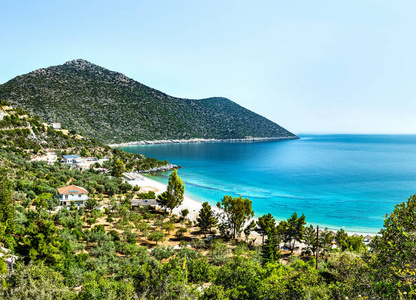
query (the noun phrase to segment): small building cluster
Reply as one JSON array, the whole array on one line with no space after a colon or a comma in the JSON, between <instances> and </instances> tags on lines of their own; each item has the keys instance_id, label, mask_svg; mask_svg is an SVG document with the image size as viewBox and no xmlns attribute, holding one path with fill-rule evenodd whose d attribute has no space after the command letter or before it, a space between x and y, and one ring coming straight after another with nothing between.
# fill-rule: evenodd
<instances>
[{"instance_id":1,"label":"small building cluster","mask_svg":"<svg viewBox=\"0 0 416 300\"><path fill-rule=\"evenodd\" d=\"M81 157L76 154L72 155L61 155L63 156L63 160L62 162L66 164L75 164L81 162Z\"/></svg>"},{"instance_id":2,"label":"small building cluster","mask_svg":"<svg viewBox=\"0 0 416 300\"><path fill-rule=\"evenodd\" d=\"M75 154L72 154L68 155L62 155L63 159L62 158L62 163L67 164L74 168L84 169L88 169L89 168L94 164L98 162L101 166L104 161L108 161L108 158L99 159L95 157L91 157L81 158L79 155ZM95 168L99 171L104 172L108 170L101 168Z\"/></svg>"}]
</instances>

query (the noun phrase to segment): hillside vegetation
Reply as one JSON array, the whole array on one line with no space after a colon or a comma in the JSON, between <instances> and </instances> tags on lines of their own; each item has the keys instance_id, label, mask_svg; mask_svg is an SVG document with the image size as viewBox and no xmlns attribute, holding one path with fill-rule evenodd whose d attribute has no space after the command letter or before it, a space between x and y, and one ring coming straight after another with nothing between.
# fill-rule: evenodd
<instances>
[{"instance_id":1,"label":"hillside vegetation","mask_svg":"<svg viewBox=\"0 0 416 300\"><path fill-rule=\"evenodd\" d=\"M270 137L297 138L295 135L269 120L225 98L213 98L194 100L175 98L137 82L120 73L111 71L84 60L74 60L61 65L38 70L17 77L0 86L0 98L22 107L49 122L59 122L68 128L74 130L87 137L93 137L105 143L127 142L132 141L170 139L206 138L224 139L252 137Z\"/></svg>"},{"instance_id":2,"label":"hillside vegetation","mask_svg":"<svg viewBox=\"0 0 416 300\"><path fill-rule=\"evenodd\" d=\"M124 171L138 171L167 163L124 152L64 130L56 130L44 124L42 120L19 108L14 108L0 100L0 188L0 247L0 299L72 299L76 300L97 299L216 299L220 300L313 299L416 299L416 194L397 206L392 213L386 216L384 227L370 243L364 244L363 236L350 236L342 229L335 233L326 228L318 233L313 226L306 227L307 217L294 213L288 219L279 222L270 214L262 216L256 221L248 222L254 214L251 200L240 197L224 196L217 205L222 211L215 212L206 201L195 220L188 218L189 210L183 209L179 216L158 207L144 206L132 206L134 201L156 198L153 191L144 192L120 178ZM60 162L50 163L34 159L52 151L58 155L65 152L108 159L99 166L93 165L89 168L77 168ZM86 188L90 192L85 207L58 210L57 189L71 184ZM158 194L157 201L172 210L170 198ZM182 190L180 178L173 171L172 184ZM8 267L13 254L16 259ZM250 235L255 230L258 236Z\"/></svg>"}]
</instances>

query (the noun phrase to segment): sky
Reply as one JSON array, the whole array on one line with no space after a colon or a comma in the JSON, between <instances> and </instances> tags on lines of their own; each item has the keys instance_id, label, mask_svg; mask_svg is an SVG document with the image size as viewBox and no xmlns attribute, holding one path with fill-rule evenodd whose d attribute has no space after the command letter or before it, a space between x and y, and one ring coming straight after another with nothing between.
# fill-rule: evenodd
<instances>
[{"instance_id":1,"label":"sky","mask_svg":"<svg viewBox=\"0 0 416 300\"><path fill-rule=\"evenodd\" d=\"M416 134L416 17L416 1L350 0L244 1L212 0L208 1L182 0L138 1L95 1L18 0L2 1L0 13L0 85L16 76L49 66L62 64L70 60L81 58L111 70L121 72L137 81L176 97L199 99L217 96L226 97L247 108L268 118L296 134L319 133L341 133Z\"/></svg>"}]
</instances>

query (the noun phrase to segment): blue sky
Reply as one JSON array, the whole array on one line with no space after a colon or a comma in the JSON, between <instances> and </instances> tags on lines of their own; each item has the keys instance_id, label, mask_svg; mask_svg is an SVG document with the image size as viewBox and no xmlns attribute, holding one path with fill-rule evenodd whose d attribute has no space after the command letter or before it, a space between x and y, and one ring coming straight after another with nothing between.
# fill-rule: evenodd
<instances>
[{"instance_id":1,"label":"blue sky","mask_svg":"<svg viewBox=\"0 0 416 300\"><path fill-rule=\"evenodd\" d=\"M263 115L295 133L416 133L416 33L416 1L384 1L380 0L322 1L180 1L23 1L2 1L0 13L0 83L38 68L61 64L76 58L82 58L112 70L119 71L136 80L173 96L189 98L205 98L213 96L224 96L251 110Z\"/></svg>"}]
</instances>

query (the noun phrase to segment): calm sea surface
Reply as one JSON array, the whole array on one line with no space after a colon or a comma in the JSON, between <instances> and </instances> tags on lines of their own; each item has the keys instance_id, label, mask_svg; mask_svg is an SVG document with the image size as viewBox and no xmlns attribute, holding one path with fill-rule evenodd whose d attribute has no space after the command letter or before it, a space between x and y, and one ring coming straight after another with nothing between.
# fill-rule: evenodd
<instances>
[{"instance_id":1,"label":"calm sea surface","mask_svg":"<svg viewBox=\"0 0 416 300\"><path fill-rule=\"evenodd\" d=\"M323 225L333 229L344 228L349 231L376 233L383 225L384 215L391 212L396 204L404 201L410 196L416 193L416 135L317 135L313 136L301 136L301 140L247 143L212 143L155 145L120 147L127 152L138 153L163 160L167 159L172 163L183 166L178 172L186 186L186 194L196 200L207 201L214 205L225 195L242 196L251 199L256 216L271 213L278 219L287 219L293 212L304 213L308 223ZM151 178L167 184L168 173L162 173Z\"/></svg>"}]
</instances>

